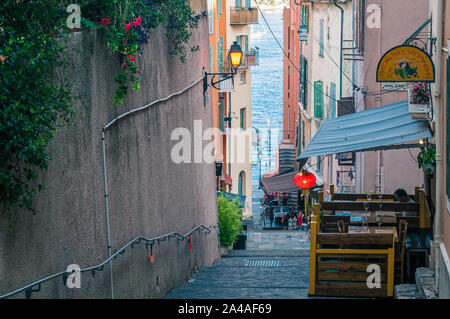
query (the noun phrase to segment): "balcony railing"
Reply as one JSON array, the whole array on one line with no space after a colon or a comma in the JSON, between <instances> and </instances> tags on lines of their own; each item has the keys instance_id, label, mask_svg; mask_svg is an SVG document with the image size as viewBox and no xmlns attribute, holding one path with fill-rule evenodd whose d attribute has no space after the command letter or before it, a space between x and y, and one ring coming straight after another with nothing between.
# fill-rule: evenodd
<instances>
[{"instance_id":1,"label":"balcony railing","mask_svg":"<svg viewBox=\"0 0 450 319\"><path fill-rule=\"evenodd\" d=\"M242 62L241 63L240 68L245 68L253 66L258 66L259 64L259 48L251 48L249 51L245 52L245 53L242 58Z\"/></svg>"},{"instance_id":2,"label":"balcony railing","mask_svg":"<svg viewBox=\"0 0 450 319\"><path fill-rule=\"evenodd\" d=\"M234 90L234 79L232 78L225 80L221 82L219 82L219 92L233 92Z\"/></svg>"},{"instance_id":3,"label":"balcony railing","mask_svg":"<svg viewBox=\"0 0 450 319\"><path fill-rule=\"evenodd\" d=\"M230 8L230 24L233 25L253 24L257 24L258 22L258 10L255 8Z\"/></svg>"}]
</instances>

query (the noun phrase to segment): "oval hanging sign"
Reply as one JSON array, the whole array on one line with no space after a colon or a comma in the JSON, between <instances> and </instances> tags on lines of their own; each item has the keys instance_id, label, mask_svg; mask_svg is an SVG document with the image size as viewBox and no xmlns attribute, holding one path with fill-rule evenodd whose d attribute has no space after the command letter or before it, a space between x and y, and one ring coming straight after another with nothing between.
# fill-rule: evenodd
<instances>
[{"instance_id":1,"label":"oval hanging sign","mask_svg":"<svg viewBox=\"0 0 450 319\"><path fill-rule=\"evenodd\" d=\"M406 45L401 45L393 48L384 54L377 67L377 82L435 82L435 70L434 65L429 55L425 52L417 47Z\"/></svg>"}]
</instances>

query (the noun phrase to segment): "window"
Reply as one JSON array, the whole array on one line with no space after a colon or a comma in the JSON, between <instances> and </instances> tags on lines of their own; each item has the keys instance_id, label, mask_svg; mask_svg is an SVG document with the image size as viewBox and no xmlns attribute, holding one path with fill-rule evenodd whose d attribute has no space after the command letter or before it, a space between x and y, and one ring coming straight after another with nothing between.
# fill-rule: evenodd
<instances>
[{"instance_id":1,"label":"window","mask_svg":"<svg viewBox=\"0 0 450 319\"><path fill-rule=\"evenodd\" d=\"M249 52L249 40L248 35L238 35L237 37L236 35L236 40L238 44L239 44L241 48L244 53L244 54Z\"/></svg>"},{"instance_id":2,"label":"window","mask_svg":"<svg viewBox=\"0 0 450 319\"><path fill-rule=\"evenodd\" d=\"M225 106L224 99L222 94L220 94L219 99L219 128L221 131L225 131L224 119L225 113L224 115Z\"/></svg>"},{"instance_id":3,"label":"window","mask_svg":"<svg viewBox=\"0 0 450 319\"><path fill-rule=\"evenodd\" d=\"M300 75L299 82L299 100L303 105L303 107L306 111L307 107L307 100L308 80L308 75L307 71L308 67L308 62L306 58L302 55L300 57L300 72L299 77Z\"/></svg>"},{"instance_id":4,"label":"window","mask_svg":"<svg viewBox=\"0 0 450 319\"><path fill-rule=\"evenodd\" d=\"M321 81L317 81L315 82L314 83L314 117L315 117L319 119L323 119L323 94L324 96L323 88L323 84Z\"/></svg>"},{"instance_id":5,"label":"window","mask_svg":"<svg viewBox=\"0 0 450 319\"><path fill-rule=\"evenodd\" d=\"M246 82L246 71L241 71L240 74L239 83L241 84L245 84Z\"/></svg>"},{"instance_id":6,"label":"window","mask_svg":"<svg viewBox=\"0 0 450 319\"><path fill-rule=\"evenodd\" d=\"M220 15L222 12L222 0L217 0L217 17L219 20Z\"/></svg>"},{"instance_id":7,"label":"window","mask_svg":"<svg viewBox=\"0 0 450 319\"><path fill-rule=\"evenodd\" d=\"M336 116L336 85L335 83L331 83L330 90L330 109L331 118L337 117Z\"/></svg>"},{"instance_id":8,"label":"window","mask_svg":"<svg viewBox=\"0 0 450 319\"><path fill-rule=\"evenodd\" d=\"M324 56L324 21L322 18L320 21L320 32L319 36L320 40L319 51L319 56Z\"/></svg>"},{"instance_id":9,"label":"window","mask_svg":"<svg viewBox=\"0 0 450 319\"><path fill-rule=\"evenodd\" d=\"M219 36L218 43L218 73L222 73L223 72L224 60L224 38L223 36Z\"/></svg>"},{"instance_id":10,"label":"window","mask_svg":"<svg viewBox=\"0 0 450 319\"><path fill-rule=\"evenodd\" d=\"M243 171L241 171L239 175L238 182L238 194L241 195L245 195L245 172Z\"/></svg>"},{"instance_id":11,"label":"window","mask_svg":"<svg viewBox=\"0 0 450 319\"><path fill-rule=\"evenodd\" d=\"M245 130L246 128L246 108L241 108L240 111L240 128Z\"/></svg>"},{"instance_id":12,"label":"window","mask_svg":"<svg viewBox=\"0 0 450 319\"><path fill-rule=\"evenodd\" d=\"M309 27L309 6L305 5L303 5L301 6L300 19L300 26L306 28L307 31Z\"/></svg>"},{"instance_id":13,"label":"window","mask_svg":"<svg viewBox=\"0 0 450 319\"><path fill-rule=\"evenodd\" d=\"M306 121L302 120L302 126L301 124L302 128L301 126L302 132L302 149L306 148L305 147L305 122Z\"/></svg>"},{"instance_id":14,"label":"window","mask_svg":"<svg viewBox=\"0 0 450 319\"><path fill-rule=\"evenodd\" d=\"M208 0L208 16L209 30L209 34L212 34L213 32L213 0Z\"/></svg>"}]
</instances>

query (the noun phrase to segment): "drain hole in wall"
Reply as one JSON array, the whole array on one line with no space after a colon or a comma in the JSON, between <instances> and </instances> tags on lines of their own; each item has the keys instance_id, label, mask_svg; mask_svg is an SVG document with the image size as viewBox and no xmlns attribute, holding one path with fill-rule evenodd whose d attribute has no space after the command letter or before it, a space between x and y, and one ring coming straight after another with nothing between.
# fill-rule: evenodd
<instances>
[{"instance_id":1,"label":"drain hole in wall","mask_svg":"<svg viewBox=\"0 0 450 319\"><path fill-rule=\"evenodd\" d=\"M159 288L159 275L157 275L156 278L156 287Z\"/></svg>"}]
</instances>

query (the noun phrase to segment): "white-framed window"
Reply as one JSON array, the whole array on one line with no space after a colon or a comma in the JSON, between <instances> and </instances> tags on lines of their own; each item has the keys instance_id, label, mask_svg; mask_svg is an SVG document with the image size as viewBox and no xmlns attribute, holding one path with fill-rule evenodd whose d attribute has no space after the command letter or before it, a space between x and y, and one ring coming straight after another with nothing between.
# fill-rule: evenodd
<instances>
[{"instance_id":1,"label":"white-framed window","mask_svg":"<svg viewBox=\"0 0 450 319\"><path fill-rule=\"evenodd\" d=\"M242 71L241 73L240 71L239 83L241 84L245 84L246 82L246 71Z\"/></svg>"}]
</instances>

